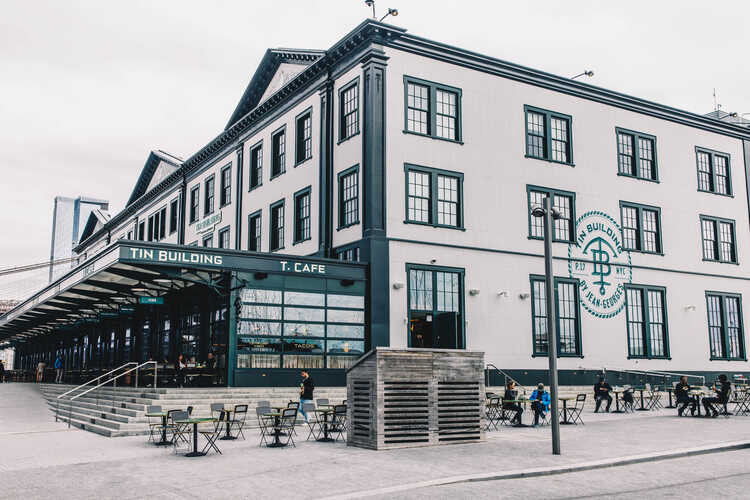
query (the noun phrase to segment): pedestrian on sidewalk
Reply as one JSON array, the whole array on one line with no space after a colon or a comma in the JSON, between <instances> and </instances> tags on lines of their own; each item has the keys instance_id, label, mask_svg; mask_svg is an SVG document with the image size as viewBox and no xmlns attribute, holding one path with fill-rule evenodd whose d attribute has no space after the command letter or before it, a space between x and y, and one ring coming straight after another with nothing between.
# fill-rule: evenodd
<instances>
[{"instance_id":1,"label":"pedestrian on sidewalk","mask_svg":"<svg viewBox=\"0 0 750 500\"><path fill-rule=\"evenodd\" d=\"M551 402L550 394L544 390L544 384L539 382L537 389L533 391L530 398L532 409L534 412L534 427L538 427L540 415L543 420L549 409Z\"/></svg>"},{"instance_id":2,"label":"pedestrian on sidewalk","mask_svg":"<svg viewBox=\"0 0 750 500\"><path fill-rule=\"evenodd\" d=\"M600 376L598 379L598 383L594 385L594 395L596 403L595 408L595 413L598 413L603 400L607 400L606 410L604 411L609 412L612 402L612 398L610 394L612 388L606 381L604 376Z\"/></svg>"},{"instance_id":3,"label":"pedestrian on sidewalk","mask_svg":"<svg viewBox=\"0 0 750 500\"><path fill-rule=\"evenodd\" d=\"M0 383L2 383L4 382L5 374L5 368L2 360L0 360Z\"/></svg>"},{"instance_id":4,"label":"pedestrian on sidewalk","mask_svg":"<svg viewBox=\"0 0 750 500\"><path fill-rule=\"evenodd\" d=\"M46 364L44 361L40 360L37 365L36 380L37 384L43 382L45 367L46 369Z\"/></svg>"},{"instance_id":5,"label":"pedestrian on sidewalk","mask_svg":"<svg viewBox=\"0 0 750 500\"><path fill-rule=\"evenodd\" d=\"M304 418L306 423L309 422L309 418L308 414L304 411L304 404L309 403L313 403L313 399L314 385L313 381L309 374L305 369L301 371L302 380L300 387L300 410Z\"/></svg>"},{"instance_id":6,"label":"pedestrian on sidewalk","mask_svg":"<svg viewBox=\"0 0 750 500\"><path fill-rule=\"evenodd\" d=\"M63 370L63 362L62 358L59 354L55 359L54 367L56 371L56 376L55 383L59 383L58 384L62 382L64 368Z\"/></svg>"}]
</instances>

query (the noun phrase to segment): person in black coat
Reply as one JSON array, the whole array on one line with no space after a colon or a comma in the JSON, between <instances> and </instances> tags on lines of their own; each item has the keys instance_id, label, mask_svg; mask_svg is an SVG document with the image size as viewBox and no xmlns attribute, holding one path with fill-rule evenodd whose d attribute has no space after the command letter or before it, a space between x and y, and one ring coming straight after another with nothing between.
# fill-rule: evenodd
<instances>
[{"instance_id":1,"label":"person in black coat","mask_svg":"<svg viewBox=\"0 0 750 500\"><path fill-rule=\"evenodd\" d=\"M718 412L714 405L723 405L728 402L731 387L726 375L722 373L719 377L718 383L714 385L714 390L717 394L715 397L703 398L702 404L704 405L707 418L709 415L714 418L718 417Z\"/></svg>"},{"instance_id":2,"label":"person in black coat","mask_svg":"<svg viewBox=\"0 0 750 500\"><path fill-rule=\"evenodd\" d=\"M605 411L609 413L612 402L612 398L610 394L612 389L603 376L599 376L598 383L594 385L594 395L596 403L595 408L595 414L599 411L602 401L607 400L606 410Z\"/></svg>"},{"instance_id":3,"label":"person in black coat","mask_svg":"<svg viewBox=\"0 0 750 500\"><path fill-rule=\"evenodd\" d=\"M517 400L518 396L518 392L516 389L516 385L514 381L509 381L506 386L505 392L503 398L503 409L515 413L512 419L512 423L517 424L521 424L523 409L519 403L511 401Z\"/></svg>"},{"instance_id":4,"label":"person in black coat","mask_svg":"<svg viewBox=\"0 0 750 500\"><path fill-rule=\"evenodd\" d=\"M682 376L679 382L675 387L674 391L678 408L678 416L682 416L686 408L690 406L691 415L694 416L697 404L696 398L689 396L690 387L687 381L687 376Z\"/></svg>"},{"instance_id":5,"label":"person in black coat","mask_svg":"<svg viewBox=\"0 0 750 500\"><path fill-rule=\"evenodd\" d=\"M176 377L177 386L181 388L184 387L185 377L185 373L186 365L183 354L179 354L174 366Z\"/></svg>"}]
</instances>

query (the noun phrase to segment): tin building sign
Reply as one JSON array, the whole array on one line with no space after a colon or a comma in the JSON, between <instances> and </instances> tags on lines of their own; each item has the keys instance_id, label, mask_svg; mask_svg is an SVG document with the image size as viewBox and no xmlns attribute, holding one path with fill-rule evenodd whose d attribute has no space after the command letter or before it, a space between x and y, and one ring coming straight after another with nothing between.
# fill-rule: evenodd
<instances>
[{"instance_id":1,"label":"tin building sign","mask_svg":"<svg viewBox=\"0 0 750 500\"><path fill-rule=\"evenodd\" d=\"M214 229L214 227L222 221L222 212L220 209L219 211L205 218L201 221L196 224L196 233L202 233L207 232Z\"/></svg>"},{"instance_id":2,"label":"tin building sign","mask_svg":"<svg viewBox=\"0 0 750 500\"><path fill-rule=\"evenodd\" d=\"M579 279L579 294L581 303L588 312L598 318L610 318L619 314L625 305L625 284L632 282L632 272L630 252L624 249L622 243L622 234L619 224L611 217L602 211L588 211L576 220L575 242L568 245L568 268L570 277Z\"/></svg>"}]
</instances>

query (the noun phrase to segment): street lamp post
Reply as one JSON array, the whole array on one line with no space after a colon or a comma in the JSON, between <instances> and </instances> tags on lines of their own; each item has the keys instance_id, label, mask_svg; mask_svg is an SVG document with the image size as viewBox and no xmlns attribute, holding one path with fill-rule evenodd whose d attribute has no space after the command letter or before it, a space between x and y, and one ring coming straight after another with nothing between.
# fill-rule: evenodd
<instances>
[{"instance_id":1,"label":"street lamp post","mask_svg":"<svg viewBox=\"0 0 750 500\"><path fill-rule=\"evenodd\" d=\"M552 254L553 220L560 218L560 214L552 208L552 198L549 194L544 198L542 207L537 207L532 210L533 217L544 217L544 247L545 269L545 289L548 343L549 379L551 403L552 447L553 454L560 455L560 434L558 404L557 344L556 322L554 320L554 304L556 300L554 289L554 277L552 263Z\"/></svg>"}]
</instances>

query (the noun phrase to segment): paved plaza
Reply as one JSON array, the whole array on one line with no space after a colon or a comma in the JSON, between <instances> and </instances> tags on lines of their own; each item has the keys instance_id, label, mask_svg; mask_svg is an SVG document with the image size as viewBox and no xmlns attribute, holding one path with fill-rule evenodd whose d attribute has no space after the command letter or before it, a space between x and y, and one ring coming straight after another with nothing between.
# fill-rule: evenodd
<instances>
[{"instance_id":1,"label":"paved plaza","mask_svg":"<svg viewBox=\"0 0 750 500\"><path fill-rule=\"evenodd\" d=\"M750 490L746 464L750 458L750 450L731 451L624 466L532 478L462 482L469 477L486 479L511 471L538 470L746 440L750 439L750 417L707 419L677 418L672 410L621 415L584 413L585 426L562 426L562 457L553 457L550 452L550 428L504 428L489 433L486 443L377 452L349 447L342 443L306 442L307 429L300 429L296 448L271 449L258 447L258 431L247 432L247 441L219 442L223 454L190 459L147 443L145 436L107 438L57 424L34 384L4 384L0 386L0 498L275 498L377 497L384 498L515 498L533 496L556 498L622 494L622 498L653 497L715 497L718 491L735 498ZM425 481L462 483L422 487ZM674 486L682 478L694 487Z\"/></svg>"}]
</instances>

